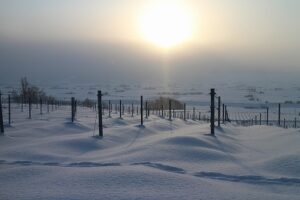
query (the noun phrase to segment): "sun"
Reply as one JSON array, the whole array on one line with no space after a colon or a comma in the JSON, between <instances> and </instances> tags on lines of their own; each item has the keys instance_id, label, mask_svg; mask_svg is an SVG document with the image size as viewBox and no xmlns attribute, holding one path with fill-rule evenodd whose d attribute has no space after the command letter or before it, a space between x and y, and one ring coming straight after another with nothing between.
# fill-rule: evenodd
<instances>
[{"instance_id":1,"label":"sun","mask_svg":"<svg viewBox=\"0 0 300 200\"><path fill-rule=\"evenodd\" d=\"M170 48L185 42L191 37L192 33L193 26L191 14L185 6L180 4L172 2L158 3L154 5L148 6L144 9L140 16L139 25L141 34L144 39L149 42L163 48Z\"/></svg>"}]
</instances>

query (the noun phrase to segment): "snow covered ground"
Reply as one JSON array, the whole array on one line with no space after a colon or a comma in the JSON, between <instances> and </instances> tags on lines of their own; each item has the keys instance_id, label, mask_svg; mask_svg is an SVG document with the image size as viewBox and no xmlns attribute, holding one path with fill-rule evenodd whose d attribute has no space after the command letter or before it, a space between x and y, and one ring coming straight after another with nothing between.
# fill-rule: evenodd
<instances>
[{"instance_id":1,"label":"snow covered ground","mask_svg":"<svg viewBox=\"0 0 300 200\"><path fill-rule=\"evenodd\" d=\"M97 138L96 113L88 109L79 108L77 120L74 124L70 123L70 108L61 108L59 110L40 116L38 109L33 112L33 119L29 120L26 113L19 112L13 116L13 122L11 126L6 126L5 135L0 138L0 199L181 199L281 199L299 199L300 193L300 130L263 126L241 127L230 124L223 125L221 129L217 129L215 138L209 135L209 124L190 120L184 121L177 119L171 121L154 116L145 121L145 127L139 127L139 117L126 116L119 120L116 113L112 118L104 117L104 139Z\"/></svg>"}]
</instances>

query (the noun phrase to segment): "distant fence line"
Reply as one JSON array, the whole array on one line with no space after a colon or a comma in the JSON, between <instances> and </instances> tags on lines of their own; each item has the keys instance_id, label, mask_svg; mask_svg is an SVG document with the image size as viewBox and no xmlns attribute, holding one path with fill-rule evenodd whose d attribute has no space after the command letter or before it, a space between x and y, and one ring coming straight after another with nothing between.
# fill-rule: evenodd
<instances>
[{"instance_id":1,"label":"distant fence line","mask_svg":"<svg viewBox=\"0 0 300 200\"><path fill-rule=\"evenodd\" d=\"M169 120L176 119L199 121L210 123L211 133L214 136L216 123L219 128L223 124L230 122L243 126L264 125L274 125L285 128L298 128L297 116L292 120L288 120L282 117L282 105L278 103L278 119L274 120L269 118L269 107L264 107L266 111L251 115L243 113L239 113L234 116L229 111L226 104L223 103L221 97L216 94L215 89L211 89L210 93L210 107L206 110L198 110L194 107L191 109L187 109L186 103L180 104L175 100L169 98L160 105L156 104L153 104L153 100L145 100L141 95L139 100L126 101L126 104L121 100L103 100L103 96L101 91L98 91L97 97L97 101L90 100L80 101L73 97L68 100L49 100L40 98L40 100L34 102L35 106L35 109L39 109L39 114L41 115L52 112L58 109L62 106L70 106L70 119L73 123L76 119L78 106L90 108L92 110L98 113L98 117L99 136L103 138L103 115L108 115L108 117L112 117L112 113L118 114L121 120L126 113L132 117L136 116L140 116L140 125L144 127L144 118L148 119L151 114ZM8 125L11 125L13 116L11 107L12 103L19 105L19 112L26 112L25 107L28 113L28 119L32 119L33 104L30 98L26 99L20 99L17 101L12 101L10 94L7 94L7 98L4 98L0 91L0 130L1 134L4 134L4 124L3 109L6 108L8 113ZM6 102L6 107L2 105Z\"/></svg>"}]
</instances>

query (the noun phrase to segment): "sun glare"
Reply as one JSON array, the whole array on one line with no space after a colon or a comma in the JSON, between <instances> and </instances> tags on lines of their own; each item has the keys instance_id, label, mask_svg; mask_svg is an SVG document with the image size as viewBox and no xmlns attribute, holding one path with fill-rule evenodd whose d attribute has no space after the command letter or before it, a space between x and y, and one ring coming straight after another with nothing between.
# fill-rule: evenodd
<instances>
[{"instance_id":1,"label":"sun glare","mask_svg":"<svg viewBox=\"0 0 300 200\"><path fill-rule=\"evenodd\" d=\"M157 3L159 4L151 5L144 9L140 17L140 31L143 38L147 41L160 47L165 48L170 48L180 44L186 41L191 38L192 32L192 19L191 15L188 11L184 6L180 4L170 3Z\"/></svg>"}]
</instances>

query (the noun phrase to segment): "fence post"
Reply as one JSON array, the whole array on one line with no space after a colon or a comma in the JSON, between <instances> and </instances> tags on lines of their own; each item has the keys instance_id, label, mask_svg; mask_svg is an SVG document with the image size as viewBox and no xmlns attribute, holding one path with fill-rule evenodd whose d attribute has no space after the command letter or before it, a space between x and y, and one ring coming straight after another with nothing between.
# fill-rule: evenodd
<instances>
[{"instance_id":1,"label":"fence post","mask_svg":"<svg viewBox=\"0 0 300 200\"><path fill-rule=\"evenodd\" d=\"M140 108L141 122L141 126L143 126L143 96L141 96L140 99Z\"/></svg>"},{"instance_id":2,"label":"fence post","mask_svg":"<svg viewBox=\"0 0 300 200\"><path fill-rule=\"evenodd\" d=\"M261 112L260 114L259 119L259 124L262 125L262 120L261 122L262 116Z\"/></svg>"},{"instance_id":3,"label":"fence post","mask_svg":"<svg viewBox=\"0 0 300 200\"><path fill-rule=\"evenodd\" d=\"M193 107L193 114L192 117L194 121L195 119L195 107Z\"/></svg>"},{"instance_id":4,"label":"fence post","mask_svg":"<svg viewBox=\"0 0 300 200\"><path fill-rule=\"evenodd\" d=\"M162 104L161 107L162 111L161 109L162 113L161 117L162 116L163 119L164 117L164 108Z\"/></svg>"},{"instance_id":5,"label":"fence post","mask_svg":"<svg viewBox=\"0 0 300 200\"><path fill-rule=\"evenodd\" d=\"M49 113L49 100L47 100L47 113Z\"/></svg>"},{"instance_id":6,"label":"fence post","mask_svg":"<svg viewBox=\"0 0 300 200\"><path fill-rule=\"evenodd\" d=\"M101 91L98 91L98 96L97 94L98 102L98 113L99 119L98 117L99 122L98 120L99 128L99 137L101 137L102 139L103 135L103 131L102 116L102 95Z\"/></svg>"},{"instance_id":7,"label":"fence post","mask_svg":"<svg viewBox=\"0 0 300 200\"><path fill-rule=\"evenodd\" d=\"M286 128L286 119L284 117L284 121L283 128Z\"/></svg>"},{"instance_id":8,"label":"fence post","mask_svg":"<svg viewBox=\"0 0 300 200\"><path fill-rule=\"evenodd\" d=\"M109 109L109 118L111 118L111 100L109 100L108 111Z\"/></svg>"},{"instance_id":9,"label":"fence post","mask_svg":"<svg viewBox=\"0 0 300 200\"><path fill-rule=\"evenodd\" d=\"M294 123L295 128L297 128L297 118L295 116Z\"/></svg>"},{"instance_id":10,"label":"fence post","mask_svg":"<svg viewBox=\"0 0 300 200\"><path fill-rule=\"evenodd\" d=\"M23 112L23 107L24 99L23 95L21 95L21 112Z\"/></svg>"},{"instance_id":11,"label":"fence post","mask_svg":"<svg viewBox=\"0 0 300 200\"><path fill-rule=\"evenodd\" d=\"M75 98L73 97L71 97L71 118L72 124L74 122L74 118L75 112L74 106Z\"/></svg>"},{"instance_id":12,"label":"fence post","mask_svg":"<svg viewBox=\"0 0 300 200\"><path fill-rule=\"evenodd\" d=\"M120 100L119 105L119 117L121 120L122 116L122 100Z\"/></svg>"},{"instance_id":13,"label":"fence post","mask_svg":"<svg viewBox=\"0 0 300 200\"><path fill-rule=\"evenodd\" d=\"M134 114L134 104L132 102L131 111L131 115L133 118Z\"/></svg>"},{"instance_id":14,"label":"fence post","mask_svg":"<svg viewBox=\"0 0 300 200\"><path fill-rule=\"evenodd\" d=\"M2 100L1 95L2 95L0 90L0 130L1 134L4 134L4 125L3 120L2 105Z\"/></svg>"},{"instance_id":15,"label":"fence post","mask_svg":"<svg viewBox=\"0 0 300 200\"><path fill-rule=\"evenodd\" d=\"M29 96L28 105L29 103L28 109L29 107L29 119L31 119L31 115L32 105L31 99Z\"/></svg>"},{"instance_id":16,"label":"fence post","mask_svg":"<svg viewBox=\"0 0 300 200\"><path fill-rule=\"evenodd\" d=\"M221 98L222 97L218 96L218 127L220 127L221 113Z\"/></svg>"},{"instance_id":17,"label":"fence post","mask_svg":"<svg viewBox=\"0 0 300 200\"><path fill-rule=\"evenodd\" d=\"M267 107L267 115L266 119L267 117L266 121L267 119L266 124L269 125L269 107Z\"/></svg>"},{"instance_id":18,"label":"fence post","mask_svg":"<svg viewBox=\"0 0 300 200\"><path fill-rule=\"evenodd\" d=\"M147 120L148 118L148 102L146 100L145 105L145 110L146 114L145 112L146 116L145 114Z\"/></svg>"},{"instance_id":19,"label":"fence post","mask_svg":"<svg viewBox=\"0 0 300 200\"><path fill-rule=\"evenodd\" d=\"M169 99L169 118L170 122L172 118L171 111L171 99Z\"/></svg>"},{"instance_id":20,"label":"fence post","mask_svg":"<svg viewBox=\"0 0 300 200\"><path fill-rule=\"evenodd\" d=\"M184 103L184 121L186 121L186 103Z\"/></svg>"},{"instance_id":21,"label":"fence post","mask_svg":"<svg viewBox=\"0 0 300 200\"><path fill-rule=\"evenodd\" d=\"M282 125L281 124L281 105L279 102L278 107L278 126Z\"/></svg>"},{"instance_id":22,"label":"fence post","mask_svg":"<svg viewBox=\"0 0 300 200\"><path fill-rule=\"evenodd\" d=\"M214 133L215 123L214 125L215 119L215 96L216 92L215 94L215 89L211 89L210 96L211 94L211 116L210 120L211 118L210 124L211 122L211 134L214 135L215 131Z\"/></svg>"},{"instance_id":23,"label":"fence post","mask_svg":"<svg viewBox=\"0 0 300 200\"><path fill-rule=\"evenodd\" d=\"M42 112L42 98L40 98L40 115L44 114Z\"/></svg>"},{"instance_id":24,"label":"fence post","mask_svg":"<svg viewBox=\"0 0 300 200\"><path fill-rule=\"evenodd\" d=\"M9 125L11 125L11 98L9 94L8 97L8 113L9 117L8 115L9 120L7 121L9 121Z\"/></svg>"},{"instance_id":25,"label":"fence post","mask_svg":"<svg viewBox=\"0 0 300 200\"><path fill-rule=\"evenodd\" d=\"M255 115L255 125L257 125L257 115Z\"/></svg>"}]
</instances>

